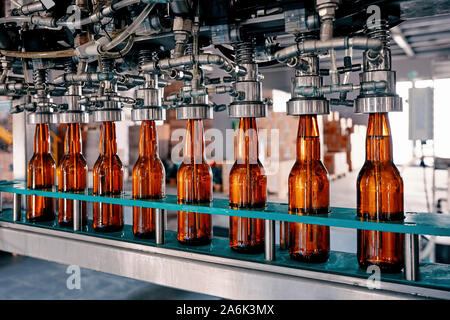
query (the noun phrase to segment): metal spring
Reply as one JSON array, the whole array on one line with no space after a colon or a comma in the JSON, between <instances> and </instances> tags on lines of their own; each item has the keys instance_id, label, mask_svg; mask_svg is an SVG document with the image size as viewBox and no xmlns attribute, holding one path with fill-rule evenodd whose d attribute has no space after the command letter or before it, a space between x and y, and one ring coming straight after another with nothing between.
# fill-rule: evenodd
<instances>
[{"instance_id":1,"label":"metal spring","mask_svg":"<svg viewBox=\"0 0 450 320\"><path fill-rule=\"evenodd\" d=\"M377 21L378 25L374 27L370 28L366 25L365 29L364 30L367 36L374 39L378 39L382 41L385 46L389 46L389 43L391 39L389 27L388 22L384 19L379 19L381 20Z\"/></svg>"},{"instance_id":2,"label":"metal spring","mask_svg":"<svg viewBox=\"0 0 450 320\"><path fill-rule=\"evenodd\" d=\"M255 49L254 42L252 41L246 41L244 42L238 42L234 44L233 44L235 52L235 62L240 65L243 64L250 64L255 63Z\"/></svg>"},{"instance_id":3,"label":"metal spring","mask_svg":"<svg viewBox=\"0 0 450 320\"><path fill-rule=\"evenodd\" d=\"M67 73L75 73L77 70L76 66L72 59L73 58L68 58L64 63L64 71Z\"/></svg>"},{"instance_id":4,"label":"metal spring","mask_svg":"<svg viewBox=\"0 0 450 320\"><path fill-rule=\"evenodd\" d=\"M46 69L33 69L33 80L36 86L42 85L46 83L48 78L48 70Z\"/></svg>"},{"instance_id":5,"label":"metal spring","mask_svg":"<svg viewBox=\"0 0 450 320\"><path fill-rule=\"evenodd\" d=\"M188 45L187 43L184 50L184 54L188 56L192 55L193 53L193 45L192 43L188 43Z\"/></svg>"},{"instance_id":6,"label":"metal spring","mask_svg":"<svg viewBox=\"0 0 450 320\"><path fill-rule=\"evenodd\" d=\"M101 58L101 63L102 69L101 71L106 73L111 72L113 72L114 68L115 60L110 58L102 57Z\"/></svg>"}]
</instances>

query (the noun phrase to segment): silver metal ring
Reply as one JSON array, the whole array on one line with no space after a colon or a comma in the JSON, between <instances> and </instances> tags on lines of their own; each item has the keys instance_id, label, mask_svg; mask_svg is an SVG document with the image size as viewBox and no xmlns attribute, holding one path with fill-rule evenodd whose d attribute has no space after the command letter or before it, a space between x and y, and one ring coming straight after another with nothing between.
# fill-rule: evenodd
<instances>
[{"instance_id":1,"label":"silver metal ring","mask_svg":"<svg viewBox=\"0 0 450 320\"><path fill-rule=\"evenodd\" d=\"M228 109L228 113L229 117L234 118L246 118L251 117L258 118L265 117L267 112L267 107L264 103L260 102L234 102L229 105Z\"/></svg>"},{"instance_id":2,"label":"silver metal ring","mask_svg":"<svg viewBox=\"0 0 450 320\"><path fill-rule=\"evenodd\" d=\"M120 109L108 109L104 110L97 110L93 112L93 121L96 122L106 122L121 121L122 119L122 110Z\"/></svg>"},{"instance_id":3,"label":"silver metal ring","mask_svg":"<svg viewBox=\"0 0 450 320\"><path fill-rule=\"evenodd\" d=\"M58 123L58 118L57 113L43 112L34 112L29 114L28 115L27 120L28 124L53 124Z\"/></svg>"},{"instance_id":4,"label":"silver metal ring","mask_svg":"<svg viewBox=\"0 0 450 320\"><path fill-rule=\"evenodd\" d=\"M402 104L402 99L397 95L387 95L383 96L361 96L354 100L354 113L368 113L391 112L399 112L403 111Z\"/></svg>"},{"instance_id":5,"label":"silver metal ring","mask_svg":"<svg viewBox=\"0 0 450 320\"><path fill-rule=\"evenodd\" d=\"M202 119L213 119L213 109L211 106L204 104L205 105L201 104L197 105L188 105L176 108L176 119L179 120Z\"/></svg>"},{"instance_id":6,"label":"silver metal ring","mask_svg":"<svg viewBox=\"0 0 450 320\"><path fill-rule=\"evenodd\" d=\"M77 111L69 111L60 113L57 114L58 118L58 122L61 123L65 124L72 123L89 123L89 114L85 112Z\"/></svg>"},{"instance_id":7,"label":"silver metal ring","mask_svg":"<svg viewBox=\"0 0 450 320\"><path fill-rule=\"evenodd\" d=\"M132 109L131 114L131 118L133 121L154 120L166 120L166 110L160 107L150 107L146 108L136 108Z\"/></svg>"},{"instance_id":8,"label":"silver metal ring","mask_svg":"<svg viewBox=\"0 0 450 320\"><path fill-rule=\"evenodd\" d=\"M330 110L328 100L324 98L293 98L287 102L287 114L295 116L298 115L318 115L329 114Z\"/></svg>"}]
</instances>

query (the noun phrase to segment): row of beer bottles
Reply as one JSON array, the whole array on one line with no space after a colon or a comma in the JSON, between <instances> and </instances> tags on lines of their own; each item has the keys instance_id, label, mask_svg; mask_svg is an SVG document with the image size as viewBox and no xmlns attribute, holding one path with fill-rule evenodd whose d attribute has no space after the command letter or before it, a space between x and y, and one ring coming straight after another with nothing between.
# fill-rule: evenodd
<instances>
[{"instance_id":1,"label":"row of beer bottles","mask_svg":"<svg viewBox=\"0 0 450 320\"><path fill-rule=\"evenodd\" d=\"M358 217L375 221L398 220L403 219L403 182L392 160L392 142L387 114L376 113L369 116L366 147L366 161L358 177ZM299 116L297 147L297 159L289 177L289 208L291 214L327 214L329 210L329 184L327 172L320 159L320 141L316 116ZM255 118L241 118L235 152L237 159L230 172L230 208L261 209L265 207L267 195L265 171L258 158L258 139ZM212 199L212 173L204 155L204 134L202 120L188 120L184 148L184 158L177 175L178 203L194 204L209 203ZM158 142L154 121L143 121L141 128L139 147L139 157L133 169L133 196L142 199L156 199L164 197L165 177L164 168L158 155ZM400 271L403 264L403 238L401 234L372 231L358 231L358 260L362 268L374 263L385 271ZM99 157L94 167L94 195L119 195L123 186L123 168L117 153L114 122L104 122L102 126ZM298 223L280 224L289 227L288 245L291 259L309 262L323 262L328 259L330 243L329 227ZM86 186L87 163L81 153L81 141L79 124L69 125L66 133L65 154L57 170L59 191L67 192L84 190ZM53 184L54 161L49 152L48 129L47 125L36 125L35 152L28 167L28 187L33 188L48 188ZM262 252L264 243L264 222L260 219L230 217L230 245L233 250L241 252ZM200 245L210 243L212 236L210 215L190 212L178 212L178 241L190 245ZM94 203L94 229L110 231L120 230L123 225L122 207L118 205ZM133 207L133 229L136 236L154 237L154 209ZM33 221L53 218L53 204L50 198L33 196L28 203L28 218ZM73 208L72 200L59 199L59 223L66 224L71 223ZM83 217L87 216L85 203L82 208Z\"/></svg>"}]
</instances>

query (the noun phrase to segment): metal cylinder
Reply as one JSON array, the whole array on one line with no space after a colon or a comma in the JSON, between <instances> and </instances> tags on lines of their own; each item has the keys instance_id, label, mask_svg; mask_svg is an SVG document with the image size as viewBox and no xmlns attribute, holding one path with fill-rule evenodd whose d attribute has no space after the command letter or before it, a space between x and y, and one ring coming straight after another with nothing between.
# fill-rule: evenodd
<instances>
[{"instance_id":1,"label":"metal cylinder","mask_svg":"<svg viewBox=\"0 0 450 320\"><path fill-rule=\"evenodd\" d=\"M0 191L0 214L3 210L2 209L3 204L2 199L2 194Z\"/></svg>"},{"instance_id":2,"label":"metal cylinder","mask_svg":"<svg viewBox=\"0 0 450 320\"><path fill-rule=\"evenodd\" d=\"M289 222L281 221L280 222L280 240L281 238L280 245L280 249L283 250L287 250L289 247L289 232L290 224Z\"/></svg>"},{"instance_id":3,"label":"metal cylinder","mask_svg":"<svg viewBox=\"0 0 450 320\"><path fill-rule=\"evenodd\" d=\"M165 240L165 210L160 209L156 209L155 212L155 232L156 244L164 244Z\"/></svg>"},{"instance_id":4,"label":"metal cylinder","mask_svg":"<svg viewBox=\"0 0 450 320\"><path fill-rule=\"evenodd\" d=\"M268 261L274 261L276 257L275 250L275 221L273 220L265 220L265 238L264 242L265 250L265 260Z\"/></svg>"},{"instance_id":5,"label":"metal cylinder","mask_svg":"<svg viewBox=\"0 0 450 320\"><path fill-rule=\"evenodd\" d=\"M411 281L418 281L420 276L419 271L419 235L415 234L405 234L404 250L405 260L405 267L404 269L405 279Z\"/></svg>"},{"instance_id":6,"label":"metal cylinder","mask_svg":"<svg viewBox=\"0 0 450 320\"><path fill-rule=\"evenodd\" d=\"M81 207L81 202L78 200L73 200L73 230L76 231L80 231L81 229L82 224Z\"/></svg>"},{"instance_id":7,"label":"metal cylinder","mask_svg":"<svg viewBox=\"0 0 450 320\"><path fill-rule=\"evenodd\" d=\"M22 204L21 206L22 199L21 194L19 194L15 193L13 197L13 221L19 221L21 218L21 214Z\"/></svg>"}]
</instances>

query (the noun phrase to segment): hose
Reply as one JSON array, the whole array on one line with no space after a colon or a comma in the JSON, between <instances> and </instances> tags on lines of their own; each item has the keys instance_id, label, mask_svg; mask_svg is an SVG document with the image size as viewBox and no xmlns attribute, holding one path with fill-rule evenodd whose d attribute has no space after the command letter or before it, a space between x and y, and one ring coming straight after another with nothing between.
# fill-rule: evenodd
<instances>
[{"instance_id":1,"label":"hose","mask_svg":"<svg viewBox=\"0 0 450 320\"><path fill-rule=\"evenodd\" d=\"M139 16L121 33L116 37L109 43L101 47L101 50L105 52L110 50L114 48L125 40L138 29L138 28L156 5L155 3L151 4L148 4L143 10Z\"/></svg>"},{"instance_id":2,"label":"hose","mask_svg":"<svg viewBox=\"0 0 450 320\"><path fill-rule=\"evenodd\" d=\"M0 50L0 54L7 57L22 58L29 58L27 59L40 58L44 59L47 58L56 58L71 57L76 56L76 53L74 49L70 49L66 50L55 51L43 52L24 52L16 51L4 50Z\"/></svg>"},{"instance_id":3,"label":"hose","mask_svg":"<svg viewBox=\"0 0 450 320\"><path fill-rule=\"evenodd\" d=\"M135 37L133 33L129 38L127 43L125 47L121 50L116 52L103 51L101 47L99 50L100 54L110 58L118 58L122 57L128 53L131 49L134 43L134 39Z\"/></svg>"}]
</instances>

